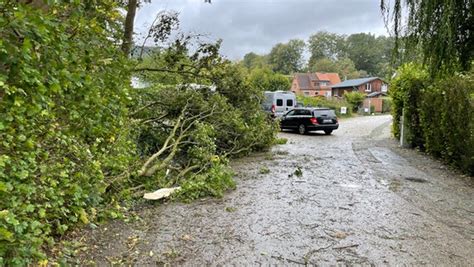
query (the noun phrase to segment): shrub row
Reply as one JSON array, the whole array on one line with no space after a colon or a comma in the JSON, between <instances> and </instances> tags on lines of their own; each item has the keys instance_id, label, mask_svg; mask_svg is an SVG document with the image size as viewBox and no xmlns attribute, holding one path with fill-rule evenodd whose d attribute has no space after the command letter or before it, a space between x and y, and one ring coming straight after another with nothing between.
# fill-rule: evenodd
<instances>
[{"instance_id":1,"label":"shrub row","mask_svg":"<svg viewBox=\"0 0 474 267\"><path fill-rule=\"evenodd\" d=\"M334 109L337 115L340 116L345 116L349 117L353 115L352 114L353 107L350 103L343 99L337 99L335 98L329 99L321 97L315 97L303 96L299 95L298 97L297 95L297 101L305 106L316 107L324 107ZM340 113L341 111L341 107L347 107L347 112L345 115Z\"/></svg>"},{"instance_id":2,"label":"shrub row","mask_svg":"<svg viewBox=\"0 0 474 267\"><path fill-rule=\"evenodd\" d=\"M398 71L397 77L391 82L391 93L393 100L392 112L394 119L393 132L396 137L400 137L400 123L404 113L407 133L407 141L413 147L417 147L459 168L470 175L474 175L474 76L472 72L464 75L456 74L451 77L434 80L430 79L426 71L420 66L413 64L408 64L401 67Z\"/></svg>"}]
</instances>

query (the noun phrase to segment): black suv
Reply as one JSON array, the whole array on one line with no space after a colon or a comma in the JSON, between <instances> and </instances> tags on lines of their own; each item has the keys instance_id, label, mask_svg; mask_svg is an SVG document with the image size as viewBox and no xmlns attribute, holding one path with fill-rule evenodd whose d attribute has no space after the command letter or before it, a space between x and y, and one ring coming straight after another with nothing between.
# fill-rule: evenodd
<instances>
[{"instance_id":1,"label":"black suv","mask_svg":"<svg viewBox=\"0 0 474 267\"><path fill-rule=\"evenodd\" d=\"M328 135L332 133L332 131L338 129L339 126L337 118L334 110L327 108L295 108L285 114L282 118L280 123L280 127L282 130L285 129L297 130L300 134L304 134L310 131L322 130Z\"/></svg>"}]
</instances>

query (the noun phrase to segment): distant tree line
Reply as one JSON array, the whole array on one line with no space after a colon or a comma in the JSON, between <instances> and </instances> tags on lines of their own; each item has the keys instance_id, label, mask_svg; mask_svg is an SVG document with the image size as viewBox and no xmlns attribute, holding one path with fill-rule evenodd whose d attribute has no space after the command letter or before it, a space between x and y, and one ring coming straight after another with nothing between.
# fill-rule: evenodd
<instances>
[{"instance_id":1,"label":"distant tree line","mask_svg":"<svg viewBox=\"0 0 474 267\"><path fill-rule=\"evenodd\" d=\"M288 75L297 72L313 72L317 71L328 72L337 72L343 78L355 78L369 76L378 76L384 78L389 78L393 72L392 52L395 46L395 42L394 38L382 36L378 36L368 33L360 33L349 35L344 35L321 31L310 36L307 42L296 38L285 43L279 43L274 46L268 54L260 55L253 52L247 53L242 60L242 65L249 69L258 68L268 68L277 73ZM304 55L305 51L308 51L310 56L308 62L305 62Z\"/></svg>"}]
</instances>

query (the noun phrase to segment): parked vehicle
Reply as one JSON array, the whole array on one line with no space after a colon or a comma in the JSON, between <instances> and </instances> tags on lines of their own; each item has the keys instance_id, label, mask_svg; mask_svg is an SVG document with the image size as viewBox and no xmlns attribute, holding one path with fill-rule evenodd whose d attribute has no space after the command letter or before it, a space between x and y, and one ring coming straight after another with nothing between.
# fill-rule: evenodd
<instances>
[{"instance_id":1,"label":"parked vehicle","mask_svg":"<svg viewBox=\"0 0 474 267\"><path fill-rule=\"evenodd\" d=\"M283 115L280 123L280 127L283 131L284 129L297 130L300 134L304 134L310 131L316 131L320 130L324 131L326 135L330 135L334 130L338 129L339 126L337 117L334 110L327 108L296 108Z\"/></svg>"},{"instance_id":2,"label":"parked vehicle","mask_svg":"<svg viewBox=\"0 0 474 267\"><path fill-rule=\"evenodd\" d=\"M293 92L285 91L265 91L265 99L263 105L264 110L270 114L273 118L284 116L282 115L296 107L296 97Z\"/></svg>"}]
</instances>

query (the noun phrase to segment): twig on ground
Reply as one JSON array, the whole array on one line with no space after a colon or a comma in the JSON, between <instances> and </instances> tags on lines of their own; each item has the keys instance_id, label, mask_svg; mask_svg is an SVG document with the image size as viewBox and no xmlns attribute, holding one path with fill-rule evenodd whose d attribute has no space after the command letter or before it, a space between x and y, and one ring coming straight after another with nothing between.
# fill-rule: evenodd
<instances>
[{"instance_id":1,"label":"twig on ground","mask_svg":"<svg viewBox=\"0 0 474 267\"><path fill-rule=\"evenodd\" d=\"M333 249L343 249L357 247L360 245L358 244L354 244L350 245L337 247L333 247Z\"/></svg>"}]
</instances>

